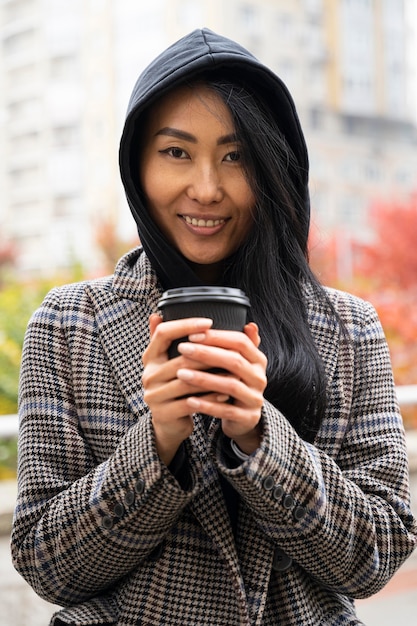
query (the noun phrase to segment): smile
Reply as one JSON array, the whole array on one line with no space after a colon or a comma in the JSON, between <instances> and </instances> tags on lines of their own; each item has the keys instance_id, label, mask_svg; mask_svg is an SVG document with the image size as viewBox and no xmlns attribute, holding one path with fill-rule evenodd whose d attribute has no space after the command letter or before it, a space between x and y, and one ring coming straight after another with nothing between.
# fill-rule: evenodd
<instances>
[{"instance_id":1,"label":"smile","mask_svg":"<svg viewBox=\"0 0 417 626\"><path fill-rule=\"evenodd\" d=\"M194 218L189 217L191 216L181 216L187 224L194 226L206 228L212 228L219 225L224 223L227 220L223 219L210 219L206 220L199 218L200 219Z\"/></svg>"}]
</instances>

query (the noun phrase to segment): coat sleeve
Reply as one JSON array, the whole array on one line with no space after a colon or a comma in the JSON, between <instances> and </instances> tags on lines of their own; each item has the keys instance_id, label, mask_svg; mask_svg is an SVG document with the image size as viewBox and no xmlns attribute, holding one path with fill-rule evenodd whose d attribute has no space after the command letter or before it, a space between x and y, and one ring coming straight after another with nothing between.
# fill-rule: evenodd
<instances>
[{"instance_id":1,"label":"coat sleeve","mask_svg":"<svg viewBox=\"0 0 417 626\"><path fill-rule=\"evenodd\" d=\"M15 567L41 597L57 604L68 605L81 602L113 584L147 558L158 545L198 488L198 476L194 476L193 486L187 491L182 489L171 473L160 461L155 449L150 419L147 412L124 434L107 460L98 464L86 434L79 426L72 382L74 363L69 357L67 336L63 331L60 290L53 290L29 323L25 339L21 371L19 407L19 451L18 494L12 534L12 556ZM110 418L97 414L97 429L111 429ZM66 312L71 326L77 315ZM92 373L91 385L97 384ZM93 431L88 436L97 437Z\"/></svg>"},{"instance_id":2,"label":"coat sleeve","mask_svg":"<svg viewBox=\"0 0 417 626\"><path fill-rule=\"evenodd\" d=\"M261 447L236 469L228 469L221 455L223 437L219 430L213 444L220 469L239 492L260 528L300 567L326 587L352 597L361 598L374 594L383 587L415 547L417 540L417 524L410 509L408 464L403 426L396 399L388 348L377 314L371 305L360 301L360 311L347 327L350 335L349 368L344 362L348 358L341 346L334 378L343 376L344 368L350 371L343 382L345 398L343 408L339 401L334 403L323 423L315 445L303 442L280 412L266 402L263 411L264 436Z\"/></svg>"}]
</instances>

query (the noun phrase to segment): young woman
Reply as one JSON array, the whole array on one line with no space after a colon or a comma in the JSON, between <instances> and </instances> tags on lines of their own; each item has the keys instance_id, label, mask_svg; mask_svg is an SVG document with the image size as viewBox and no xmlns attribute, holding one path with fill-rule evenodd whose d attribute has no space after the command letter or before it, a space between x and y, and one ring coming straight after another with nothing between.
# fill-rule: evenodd
<instances>
[{"instance_id":1,"label":"young woman","mask_svg":"<svg viewBox=\"0 0 417 626\"><path fill-rule=\"evenodd\" d=\"M195 31L163 52L139 78L131 98L120 150L121 174L142 245L121 259L112 277L54 289L29 323L22 362L20 401L19 488L12 541L14 565L42 597L65 607L52 618L51 624L234 626L253 625L358 625L353 599L368 596L382 588L416 545L417 525L410 512L407 457L386 342L374 308L353 296L321 287L308 267L307 255L309 219L308 156L293 101L280 79L237 44L205 29ZM251 300L250 319L242 332L212 330L210 319L196 318L163 323L155 311L163 289L201 284L226 285L243 289ZM172 341L185 336L176 358L169 360L167 351ZM206 371L214 366L228 370L228 377Z\"/></svg>"}]
</instances>

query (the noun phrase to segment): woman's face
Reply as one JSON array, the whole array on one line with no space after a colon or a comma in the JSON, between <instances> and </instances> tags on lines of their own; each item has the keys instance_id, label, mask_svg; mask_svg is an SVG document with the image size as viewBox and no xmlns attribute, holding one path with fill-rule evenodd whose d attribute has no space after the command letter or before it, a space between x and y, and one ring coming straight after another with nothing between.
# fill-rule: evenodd
<instances>
[{"instance_id":1,"label":"woman's face","mask_svg":"<svg viewBox=\"0 0 417 626\"><path fill-rule=\"evenodd\" d=\"M207 281L215 281L222 261L236 251L247 236L253 224L255 198L245 175L241 146L237 140L230 112L219 96L203 84L192 87L182 87L168 94L154 105L149 113L140 160L140 180L151 216L170 243L186 257L195 267L196 272Z\"/></svg>"}]
</instances>

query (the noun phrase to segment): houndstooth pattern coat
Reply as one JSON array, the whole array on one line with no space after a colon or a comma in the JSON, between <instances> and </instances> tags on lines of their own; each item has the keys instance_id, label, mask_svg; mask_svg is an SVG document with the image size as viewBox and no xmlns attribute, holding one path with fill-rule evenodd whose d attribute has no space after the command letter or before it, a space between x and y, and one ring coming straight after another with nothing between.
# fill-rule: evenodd
<instances>
[{"instance_id":1,"label":"houndstooth pattern coat","mask_svg":"<svg viewBox=\"0 0 417 626\"><path fill-rule=\"evenodd\" d=\"M146 626L358 625L352 599L376 593L411 552L416 542L416 526L409 509L408 469L403 429L394 392L388 350L380 324L371 305L346 294L330 290L330 295L349 332L347 339L307 294L310 325L326 368L329 394L328 412L313 445L301 440L280 412L266 402L262 412L263 436L261 447L236 469L230 469L222 455L222 433L215 418L206 431L201 416L195 416L195 431L186 443L192 477L190 489L183 489L157 456L149 411L143 400L141 384L142 354L148 342L148 315L155 310L161 292L145 254L139 248L122 258L113 277L53 289L31 320L24 343L20 392L19 487L12 539L14 565L40 596L65 608L52 619L51 624ZM241 495L238 526L234 539L219 481L220 472Z\"/></svg>"}]
</instances>

